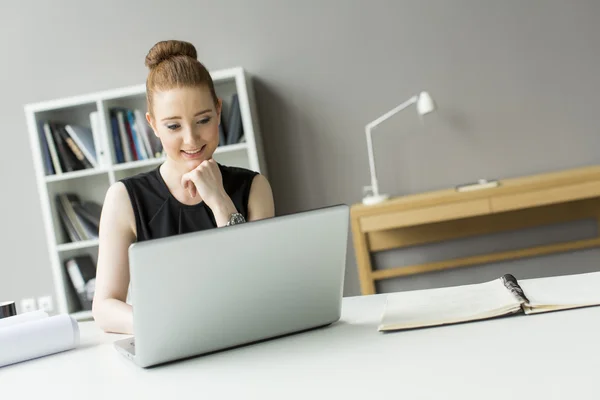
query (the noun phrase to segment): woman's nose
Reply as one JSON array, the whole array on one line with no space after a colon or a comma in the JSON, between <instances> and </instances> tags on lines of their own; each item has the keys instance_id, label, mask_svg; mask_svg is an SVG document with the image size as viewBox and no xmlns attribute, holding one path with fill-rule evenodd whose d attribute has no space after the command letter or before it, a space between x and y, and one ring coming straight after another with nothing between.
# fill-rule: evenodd
<instances>
[{"instance_id":1,"label":"woman's nose","mask_svg":"<svg viewBox=\"0 0 600 400\"><path fill-rule=\"evenodd\" d=\"M183 131L183 137L184 143L188 144L192 144L195 143L196 139L196 136L192 128L188 126Z\"/></svg>"}]
</instances>

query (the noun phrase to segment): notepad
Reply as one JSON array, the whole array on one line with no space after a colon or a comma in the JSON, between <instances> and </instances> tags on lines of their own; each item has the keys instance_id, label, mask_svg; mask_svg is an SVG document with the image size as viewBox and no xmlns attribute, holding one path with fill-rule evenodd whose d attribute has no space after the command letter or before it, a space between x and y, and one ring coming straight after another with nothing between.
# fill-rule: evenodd
<instances>
[{"instance_id":1,"label":"notepad","mask_svg":"<svg viewBox=\"0 0 600 400\"><path fill-rule=\"evenodd\" d=\"M511 274L506 274L495 280L478 284L392 293L388 294L381 322L378 331L392 331L444 325L487 319L520 313L524 315L568 309L600 305L600 272L599 272L554 277L518 280Z\"/></svg>"}]
</instances>

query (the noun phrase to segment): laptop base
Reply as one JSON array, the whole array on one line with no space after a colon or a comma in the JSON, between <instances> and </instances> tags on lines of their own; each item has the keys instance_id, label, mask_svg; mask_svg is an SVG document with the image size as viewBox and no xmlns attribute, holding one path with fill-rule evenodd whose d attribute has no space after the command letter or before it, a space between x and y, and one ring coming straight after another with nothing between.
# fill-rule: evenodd
<instances>
[{"instance_id":1,"label":"laptop base","mask_svg":"<svg viewBox=\"0 0 600 400\"><path fill-rule=\"evenodd\" d=\"M129 338L123 339L115 341L113 344L116 350L121 354L133 361L135 361L135 341L133 336Z\"/></svg>"}]
</instances>

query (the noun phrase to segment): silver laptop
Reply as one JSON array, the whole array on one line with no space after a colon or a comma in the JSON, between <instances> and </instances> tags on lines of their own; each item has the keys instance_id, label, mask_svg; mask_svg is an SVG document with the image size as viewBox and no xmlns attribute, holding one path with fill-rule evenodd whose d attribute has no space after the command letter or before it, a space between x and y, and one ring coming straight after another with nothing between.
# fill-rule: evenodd
<instances>
[{"instance_id":1,"label":"silver laptop","mask_svg":"<svg viewBox=\"0 0 600 400\"><path fill-rule=\"evenodd\" d=\"M135 337L117 341L115 347L142 368L252 343L331 324L340 318L348 236L349 208L345 204L329 207L231 226L135 243L130 246L129 253L134 332Z\"/></svg>"}]
</instances>

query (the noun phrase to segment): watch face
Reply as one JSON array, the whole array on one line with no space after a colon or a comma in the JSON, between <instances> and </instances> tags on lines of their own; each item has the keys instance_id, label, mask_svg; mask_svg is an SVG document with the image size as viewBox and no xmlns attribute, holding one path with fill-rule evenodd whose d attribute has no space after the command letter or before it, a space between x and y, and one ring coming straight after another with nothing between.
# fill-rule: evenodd
<instances>
[{"instance_id":1,"label":"watch face","mask_svg":"<svg viewBox=\"0 0 600 400\"><path fill-rule=\"evenodd\" d=\"M230 224L232 225L242 223L246 222L242 214L238 213L235 213L231 215L230 220Z\"/></svg>"}]
</instances>

